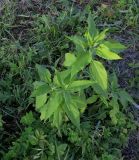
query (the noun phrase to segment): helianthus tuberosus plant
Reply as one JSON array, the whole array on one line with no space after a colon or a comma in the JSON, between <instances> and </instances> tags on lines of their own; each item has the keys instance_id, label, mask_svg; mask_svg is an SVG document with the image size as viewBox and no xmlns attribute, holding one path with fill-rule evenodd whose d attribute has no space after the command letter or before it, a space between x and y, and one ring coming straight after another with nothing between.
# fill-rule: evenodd
<instances>
[{"instance_id":1,"label":"helianthus tuberosus plant","mask_svg":"<svg viewBox=\"0 0 139 160\"><path fill-rule=\"evenodd\" d=\"M101 59L110 60L118 60L122 58L117 54L126 48L126 47L120 43L115 41L110 41L106 40L106 34L109 29L106 29L100 33L97 29L92 15L90 13L87 21L88 25L87 30L83 36L74 36L68 37L75 45L75 50L71 52L65 54L65 60L63 64L63 70L59 71L55 68L55 73L52 75L49 70L42 66L37 64L36 67L41 81L34 82L34 90L32 94L35 98L36 102L35 106L37 111L40 112L40 119L45 121L48 120L55 126L60 129L62 122L66 122L69 120L78 128L80 128L80 118L83 113L87 107L87 105L94 102L94 99L99 99L110 109L109 113L113 123L116 124L117 122L117 115L119 108L119 102L124 105L128 102L134 103L132 99L129 95L124 97L120 102L121 96L127 94L125 91L120 90L119 94L116 94L113 82L116 81L116 74L114 77L115 79L109 83L109 77L107 72L101 60ZM91 90L91 93L87 94L87 90Z\"/></svg>"}]
</instances>

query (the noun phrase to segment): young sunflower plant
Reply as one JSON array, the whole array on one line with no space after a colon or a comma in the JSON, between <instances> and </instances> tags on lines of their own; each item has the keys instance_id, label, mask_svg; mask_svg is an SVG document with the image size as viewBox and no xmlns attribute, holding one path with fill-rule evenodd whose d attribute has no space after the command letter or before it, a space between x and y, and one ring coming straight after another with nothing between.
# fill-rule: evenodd
<instances>
[{"instance_id":1,"label":"young sunflower plant","mask_svg":"<svg viewBox=\"0 0 139 160\"><path fill-rule=\"evenodd\" d=\"M87 107L88 101L92 104L91 99L93 100L96 95L100 98L103 103L108 106L111 106L110 116L113 122L117 124L117 119L116 115L118 112L118 107L119 100L115 96L111 97L110 95L114 95L114 91L110 85L109 85L107 72L103 64L99 60L103 59L108 60L118 60L122 58L117 54L127 48L120 43L115 41L110 41L106 40L106 35L108 28L101 32L100 33L97 29L92 15L90 13L87 21L88 25L87 30L83 36L74 36L68 37L75 45L75 50L71 52L65 54L65 60L63 64L63 70L59 72L56 68L53 76L48 69L43 66L37 64L36 67L41 81L34 82L34 90L32 94L35 97L36 101L35 107L38 112L40 112L40 119L45 121L48 120L55 126L59 129L62 123L62 122L66 122L69 120L78 128L80 128L80 118L83 113ZM93 90L93 96L87 98L86 91L86 90L90 88ZM125 102L129 102L134 103L131 97L129 95L128 98L125 98ZM88 74L87 78L83 76L85 70ZM125 95L127 93L124 91Z\"/></svg>"}]
</instances>

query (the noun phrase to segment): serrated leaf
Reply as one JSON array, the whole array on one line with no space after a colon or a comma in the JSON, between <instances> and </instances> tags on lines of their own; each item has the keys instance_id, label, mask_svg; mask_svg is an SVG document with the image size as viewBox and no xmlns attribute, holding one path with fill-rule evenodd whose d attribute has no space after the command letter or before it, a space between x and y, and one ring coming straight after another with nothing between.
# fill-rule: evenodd
<instances>
[{"instance_id":1,"label":"serrated leaf","mask_svg":"<svg viewBox=\"0 0 139 160\"><path fill-rule=\"evenodd\" d=\"M34 89L36 89L41 86L47 84L44 82L40 81L36 81L33 83Z\"/></svg>"},{"instance_id":2,"label":"serrated leaf","mask_svg":"<svg viewBox=\"0 0 139 160\"><path fill-rule=\"evenodd\" d=\"M67 89L75 91L79 90L83 89L82 90L87 88L93 84L95 83L89 80L78 80L73 82L72 82Z\"/></svg>"},{"instance_id":3,"label":"serrated leaf","mask_svg":"<svg viewBox=\"0 0 139 160\"><path fill-rule=\"evenodd\" d=\"M104 40L106 37L106 32L109 30L107 29L104 30L97 35L94 40L96 42L98 42Z\"/></svg>"},{"instance_id":4,"label":"serrated leaf","mask_svg":"<svg viewBox=\"0 0 139 160\"><path fill-rule=\"evenodd\" d=\"M88 22L88 31L92 38L94 38L97 34L97 30L94 19L92 14L89 14L87 22Z\"/></svg>"},{"instance_id":5,"label":"serrated leaf","mask_svg":"<svg viewBox=\"0 0 139 160\"><path fill-rule=\"evenodd\" d=\"M107 90L108 82L107 73L102 63L98 61L93 60L91 63L90 68L91 75L93 78L103 90Z\"/></svg>"},{"instance_id":6,"label":"serrated leaf","mask_svg":"<svg viewBox=\"0 0 139 160\"><path fill-rule=\"evenodd\" d=\"M43 107L42 106L40 110L41 114L40 119L42 120L46 120L51 117L53 113L57 110L62 101L62 98L60 93L53 93L49 99L47 103L47 105L46 103Z\"/></svg>"},{"instance_id":7,"label":"serrated leaf","mask_svg":"<svg viewBox=\"0 0 139 160\"><path fill-rule=\"evenodd\" d=\"M85 52L85 48L87 44L86 39L82 37L78 36L70 36L72 37L68 37L76 46L76 50L80 53L84 53Z\"/></svg>"},{"instance_id":8,"label":"serrated leaf","mask_svg":"<svg viewBox=\"0 0 139 160\"><path fill-rule=\"evenodd\" d=\"M80 115L79 110L77 105L76 107L76 105L69 94L67 93L68 94L64 94L64 98L65 102L63 108L66 113L68 117L74 125L78 128L80 128Z\"/></svg>"},{"instance_id":9,"label":"serrated leaf","mask_svg":"<svg viewBox=\"0 0 139 160\"><path fill-rule=\"evenodd\" d=\"M62 123L62 108L59 107L54 113L53 120L54 127L55 125L57 128L61 128L60 127Z\"/></svg>"},{"instance_id":10,"label":"serrated leaf","mask_svg":"<svg viewBox=\"0 0 139 160\"><path fill-rule=\"evenodd\" d=\"M115 52L119 52L125 50L126 48L127 47L122 44L116 41L112 40L110 41L106 41L102 43L109 48L111 50Z\"/></svg>"},{"instance_id":11,"label":"serrated leaf","mask_svg":"<svg viewBox=\"0 0 139 160\"><path fill-rule=\"evenodd\" d=\"M46 113L48 109L47 108L47 104L45 104L45 105L41 107L40 114L41 112L40 119L43 120L47 120L45 114L46 116Z\"/></svg>"},{"instance_id":12,"label":"serrated leaf","mask_svg":"<svg viewBox=\"0 0 139 160\"><path fill-rule=\"evenodd\" d=\"M36 67L38 71L39 76L41 80L47 83L50 83L51 81L51 75L49 71L49 70L42 66L37 64Z\"/></svg>"},{"instance_id":13,"label":"serrated leaf","mask_svg":"<svg viewBox=\"0 0 139 160\"><path fill-rule=\"evenodd\" d=\"M81 92L76 95L74 95L73 94L72 99L76 105L76 107L77 105L80 111L80 113L83 113L87 106L86 97L84 93L85 92Z\"/></svg>"},{"instance_id":14,"label":"serrated leaf","mask_svg":"<svg viewBox=\"0 0 139 160\"><path fill-rule=\"evenodd\" d=\"M65 56L64 66L68 67L72 65L76 60L76 58L74 54L69 53L68 52Z\"/></svg>"},{"instance_id":15,"label":"serrated leaf","mask_svg":"<svg viewBox=\"0 0 139 160\"><path fill-rule=\"evenodd\" d=\"M39 109L40 108L46 103L47 99L47 94L42 94L44 95L36 96L36 108Z\"/></svg>"},{"instance_id":16,"label":"serrated leaf","mask_svg":"<svg viewBox=\"0 0 139 160\"><path fill-rule=\"evenodd\" d=\"M116 60L121 59L121 57L115 53L109 50L109 48L103 44L99 45L99 46L96 51L96 54L101 57L105 59L112 60Z\"/></svg>"},{"instance_id":17,"label":"serrated leaf","mask_svg":"<svg viewBox=\"0 0 139 160\"><path fill-rule=\"evenodd\" d=\"M72 77L77 73L80 71L91 62L92 57L91 56L89 53L85 53L87 54L80 55L76 60L72 66L71 71L71 77Z\"/></svg>"},{"instance_id":18,"label":"serrated leaf","mask_svg":"<svg viewBox=\"0 0 139 160\"><path fill-rule=\"evenodd\" d=\"M70 75L71 71L67 69L67 70L59 72L60 71L56 71L55 74L54 79L54 83L59 86L65 86L65 84L69 83L70 79Z\"/></svg>"},{"instance_id":19,"label":"serrated leaf","mask_svg":"<svg viewBox=\"0 0 139 160\"><path fill-rule=\"evenodd\" d=\"M43 95L50 92L51 91L51 87L47 84L44 84L42 85L38 87L37 86L37 90L36 88L32 93L32 95L33 97Z\"/></svg>"}]
</instances>

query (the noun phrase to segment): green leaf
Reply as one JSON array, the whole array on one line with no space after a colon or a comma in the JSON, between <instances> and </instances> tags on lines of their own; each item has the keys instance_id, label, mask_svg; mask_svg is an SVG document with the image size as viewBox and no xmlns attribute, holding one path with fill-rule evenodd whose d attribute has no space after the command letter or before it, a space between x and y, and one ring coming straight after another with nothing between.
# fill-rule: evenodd
<instances>
[{"instance_id":1,"label":"green leaf","mask_svg":"<svg viewBox=\"0 0 139 160\"><path fill-rule=\"evenodd\" d=\"M82 37L78 36L70 36L72 37L67 37L76 45L76 49L80 54L85 52L85 50L87 43L86 39Z\"/></svg>"},{"instance_id":2,"label":"green leaf","mask_svg":"<svg viewBox=\"0 0 139 160\"><path fill-rule=\"evenodd\" d=\"M112 40L110 41L106 41L102 43L111 50L115 52L119 52L125 50L126 48L127 47L122 44L116 41Z\"/></svg>"},{"instance_id":3,"label":"green leaf","mask_svg":"<svg viewBox=\"0 0 139 160\"><path fill-rule=\"evenodd\" d=\"M97 29L95 24L94 19L92 14L89 14L87 22L88 22L88 31L92 38L94 38L97 34Z\"/></svg>"},{"instance_id":4,"label":"green leaf","mask_svg":"<svg viewBox=\"0 0 139 160\"><path fill-rule=\"evenodd\" d=\"M49 70L42 66L37 64L36 67L38 71L39 76L41 80L47 83L50 83L51 81L51 75L49 71Z\"/></svg>"},{"instance_id":5,"label":"green leaf","mask_svg":"<svg viewBox=\"0 0 139 160\"><path fill-rule=\"evenodd\" d=\"M41 107L40 112L41 113L40 118L42 120L47 120L49 118L46 118L46 114L48 109L47 106L47 104L45 104L45 105ZM53 112L52 113L53 115Z\"/></svg>"},{"instance_id":6,"label":"green leaf","mask_svg":"<svg viewBox=\"0 0 139 160\"><path fill-rule=\"evenodd\" d=\"M33 145L37 145L38 143L38 138L37 138L33 135L29 135L29 142Z\"/></svg>"},{"instance_id":7,"label":"green leaf","mask_svg":"<svg viewBox=\"0 0 139 160\"><path fill-rule=\"evenodd\" d=\"M67 67L72 65L76 60L76 58L74 54L69 53L68 52L65 56L64 66L68 66Z\"/></svg>"},{"instance_id":8,"label":"green leaf","mask_svg":"<svg viewBox=\"0 0 139 160\"><path fill-rule=\"evenodd\" d=\"M92 37L88 31L86 31L84 35L85 39L86 38L88 44L87 48L89 46L92 46L93 42L93 38Z\"/></svg>"},{"instance_id":9,"label":"green leaf","mask_svg":"<svg viewBox=\"0 0 139 160\"><path fill-rule=\"evenodd\" d=\"M108 30L109 29L105 29L105 30L101 32L95 37L94 41L97 42L104 40L106 37L106 33Z\"/></svg>"},{"instance_id":10,"label":"green leaf","mask_svg":"<svg viewBox=\"0 0 139 160\"><path fill-rule=\"evenodd\" d=\"M109 48L103 44L99 45L99 47L97 49L97 50L96 54L101 57L105 59L112 60L122 59L121 58L121 57L115 53L109 50Z\"/></svg>"},{"instance_id":11,"label":"green leaf","mask_svg":"<svg viewBox=\"0 0 139 160\"><path fill-rule=\"evenodd\" d=\"M50 92L51 91L51 87L49 85L45 84L42 85L38 87L37 86L37 90L36 88L32 93L32 95L33 97L43 95Z\"/></svg>"},{"instance_id":12,"label":"green leaf","mask_svg":"<svg viewBox=\"0 0 139 160\"><path fill-rule=\"evenodd\" d=\"M75 74L84 69L84 67L88 65L91 61L92 58L90 54L89 53L85 53L85 54L79 56L76 60L72 66L71 71L71 76L72 78Z\"/></svg>"},{"instance_id":13,"label":"green leaf","mask_svg":"<svg viewBox=\"0 0 139 160\"><path fill-rule=\"evenodd\" d=\"M85 89L87 88L93 84L95 83L89 80L78 80L73 82L72 82L67 89L69 89L75 91Z\"/></svg>"},{"instance_id":14,"label":"green leaf","mask_svg":"<svg viewBox=\"0 0 139 160\"><path fill-rule=\"evenodd\" d=\"M63 108L66 113L68 117L74 125L78 128L80 128L80 114L78 109L78 105L77 107L75 102L74 104L74 100L73 102L72 99L70 95L71 94L65 93L64 96L65 102Z\"/></svg>"},{"instance_id":15,"label":"green leaf","mask_svg":"<svg viewBox=\"0 0 139 160\"><path fill-rule=\"evenodd\" d=\"M60 144L59 146L58 144L57 150L57 154L60 156L64 155L65 151L67 147L67 144Z\"/></svg>"},{"instance_id":16,"label":"green leaf","mask_svg":"<svg viewBox=\"0 0 139 160\"><path fill-rule=\"evenodd\" d=\"M51 117L53 113L57 110L60 105L62 101L62 98L60 93L58 91L57 93L53 93L49 99L47 103L48 104L46 104L42 107L41 108L40 113L41 111L41 115L40 119L42 120L46 120Z\"/></svg>"},{"instance_id":17,"label":"green leaf","mask_svg":"<svg viewBox=\"0 0 139 160\"><path fill-rule=\"evenodd\" d=\"M132 104L136 104L135 103L132 97L124 90L120 90L118 93L120 97L120 101L123 106L126 107L128 104L128 102Z\"/></svg>"},{"instance_id":18,"label":"green leaf","mask_svg":"<svg viewBox=\"0 0 139 160\"><path fill-rule=\"evenodd\" d=\"M22 117L20 122L25 125L31 125L35 120L35 119L32 112L31 111L28 113L26 113L26 115Z\"/></svg>"},{"instance_id":19,"label":"green leaf","mask_svg":"<svg viewBox=\"0 0 139 160\"><path fill-rule=\"evenodd\" d=\"M88 98L87 100L87 104L91 104L96 102L98 98L98 95L93 95L93 96Z\"/></svg>"},{"instance_id":20,"label":"green leaf","mask_svg":"<svg viewBox=\"0 0 139 160\"><path fill-rule=\"evenodd\" d=\"M36 89L41 86L47 84L44 82L40 81L36 81L33 83L34 89Z\"/></svg>"},{"instance_id":21,"label":"green leaf","mask_svg":"<svg viewBox=\"0 0 139 160\"><path fill-rule=\"evenodd\" d=\"M103 65L103 64L98 61L93 60L90 66L90 69L91 75L95 81L100 85L103 90L107 90L108 81L107 74L107 73Z\"/></svg>"},{"instance_id":22,"label":"green leaf","mask_svg":"<svg viewBox=\"0 0 139 160\"><path fill-rule=\"evenodd\" d=\"M40 108L46 103L47 99L47 94L42 94L44 95L36 96L36 109L39 109Z\"/></svg>"},{"instance_id":23,"label":"green leaf","mask_svg":"<svg viewBox=\"0 0 139 160\"><path fill-rule=\"evenodd\" d=\"M113 98L110 103L110 104L113 108L110 112L110 116L112 120L113 124L115 124L116 125L118 121L118 117L117 116L119 112L119 105L117 99Z\"/></svg>"},{"instance_id":24,"label":"green leaf","mask_svg":"<svg viewBox=\"0 0 139 160\"><path fill-rule=\"evenodd\" d=\"M118 82L118 80L115 72L111 74L109 81L111 84L111 88L113 91L117 89L119 87Z\"/></svg>"},{"instance_id":25,"label":"green leaf","mask_svg":"<svg viewBox=\"0 0 139 160\"><path fill-rule=\"evenodd\" d=\"M55 72L54 81L55 84L61 87L62 85L64 88L65 84L68 84L70 80L70 74L71 72L68 68L67 70L59 72L60 71L57 71Z\"/></svg>"},{"instance_id":26,"label":"green leaf","mask_svg":"<svg viewBox=\"0 0 139 160\"><path fill-rule=\"evenodd\" d=\"M54 126L58 127L56 128L60 128L60 127L62 123L62 108L58 107L56 111L54 112L53 121Z\"/></svg>"},{"instance_id":27,"label":"green leaf","mask_svg":"<svg viewBox=\"0 0 139 160\"><path fill-rule=\"evenodd\" d=\"M83 113L87 106L86 98L84 92L81 92L76 95L74 95L73 94L72 99L76 105L76 107L77 105L80 111L80 113Z\"/></svg>"},{"instance_id":28,"label":"green leaf","mask_svg":"<svg viewBox=\"0 0 139 160\"><path fill-rule=\"evenodd\" d=\"M64 79L62 75L62 72L60 72L56 70L55 73L54 78L54 82L57 86L62 87L60 86L64 86Z\"/></svg>"},{"instance_id":29,"label":"green leaf","mask_svg":"<svg viewBox=\"0 0 139 160\"><path fill-rule=\"evenodd\" d=\"M104 90L98 83L94 83L96 84L93 84L92 88L94 89L95 93L97 93L100 97L101 98L102 97L107 98L108 96L107 90ZM93 75L92 76L93 78Z\"/></svg>"}]
</instances>

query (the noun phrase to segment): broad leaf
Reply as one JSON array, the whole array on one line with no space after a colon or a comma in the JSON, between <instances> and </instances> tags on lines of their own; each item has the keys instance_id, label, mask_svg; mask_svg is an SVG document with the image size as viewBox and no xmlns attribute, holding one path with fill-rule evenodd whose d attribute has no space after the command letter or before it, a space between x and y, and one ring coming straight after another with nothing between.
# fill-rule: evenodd
<instances>
[{"instance_id":1,"label":"broad leaf","mask_svg":"<svg viewBox=\"0 0 139 160\"><path fill-rule=\"evenodd\" d=\"M103 64L98 61L93 60L90 66L90 69L91 75L95 81L99 84L99 87L100 85L102 89L105 90L107 89L108 82L107 73L103 65Z\"/></svg>"},{"instance_id":2,"label":"broad leaf","mask_svg":"<svg viewBox=\"0 0 139 160\"><path fill-rule=\"evenodd\" d=\"M42 107L41 108L40 112L41 114L40 119L42 120L46 120L46 113L48 109L47 108L47 104L46 104Z\"/></svg>"},{"instance_id":3,"label":"broad leaf","mask_svg":"<svg viewBox=\"0 0 139 160\"><path fill-rule=\"evenodd\" d=\"M94 42L98 42L104 40L106 37L106 33L108 30L109 29L105 29L105 30L101 32L96 36L94 40L96 41Z\"/></svg>"},{"instance_id":4,"label":"broad leaf","mask_svg":"<svg viewBox=\"0 0 139 160\"><path fill-rule=\"evenodd\" d=\"M113 40L114 41L106 41L102 43L109 48L111 50L115 52L119 52L125 50L126 48L127 47L122 44Z\"/></svg>"},{"instance_id":5,"label":"broad leaf","mask_svg":"<svg viewBox=\"0 0 139 160\"><path fill-rule=\"evenodd\" d=\"M88 31L87 31L84 36L87 40L89 46L93 46L91 45L94 44L94 41L92 37Z\"/></svg>"},{"instance_id":6,"label":"broad leaf","mask_svg":"<svg viewBox=\"0 0 139 160\"><path fill-rule=\"evenodd\" d=\"M92 85L94 83L92 81L88 80L78 80L73 82L69 85L68 89L75 91L85 89Z\"/></svg>"},{"instance_id":7,"label":"broad leaf","mask_svg":"<svg viewBox=\"0 0 139 160\"><path fill-rule=\"evenodd\" d=\"M49 70L42 66L37 64L36 67L38 71L39 76L41 80L46 82L49 83L51 82L51 75L49 71Z\"/></svg>"},{"instance_id":8,"label":"broad leaf","mask_svg":"<svg viewBox=\"0 0 139 160\"><path fill-rule=\"evenodd\" d=\"M97 35L97 31L96 27L93 16L92 14L89 14L87 22L88 22L88 31L92 38L93 38Z\"/></svg>"},{"instance_id":9,"label":"broad leaf","mask_svg":"<svg viewBox=\"0 0 139 160\"><path fill-rule=\"evenodd\" d=\"M46 103L47 99L47 94L42 94L44 95L36 96L36 108L39 109L40 108Z\"/></svg>"},{"instance_id":10,"label":"broad leaf","mask_svg":"<svg viewBox=\"0 0 139 160\"><path fill-rule=\"evenodd\" d=\"M34 89L36 89L41 86L47 84L44 82L40 81L36 81L33 83Z\"/></svg>"},{"instance_id":11,"label":"broad leaf","mask_svg":"<svg viewBox=\"0 0 139 160\"><path fill-rule=\"evenodd\" d=\"M68 84L70 80L70 75L71 71L67 69L67 70L59 72L60 71L56 71L55 73L54 80L53 78L54 84L55 84L59 86L65 86L65 84Z\"/></svg>"},{"instance_id":12,"label":"broad leaf","mask_svg":"<svg viewBox=\"0 0 139 160\"><path fill-rule=\"evenodd\" d=\"M40 111L41 112L41 116L40 119L42 120L46 120L51 117L53 113L57 110L60 105L62 101L62 98L60 93L53 93L49 99L46 105L43 106Z\"/></svg>"},{"instance_id":13,"label":"broad leaf","mask_svg":"<svg viewBox=\"0 0 139 160\"><path fill-rule=\"evenodd\" d=\"M74 102L78 107L80 111L80 113L83 113L87 106L86 98L84 92L81 92L75 95L72 95L72 99Z\"/></svg>"},{"instance_id":14,"label":"broad leaf","mask_svg":"<svg viewBox=\"0 0 139 160\"><path fill-rule=\"evenodd\" d=\"M60 127L62 123L62 108L58 107L58 109L54 112L53 121L54 126L58 127L56 128L60 128Z\"/></svg>"},{"instance_id":15,"label":"broad leaf","mask_svg":"<svg viewBox=\"0 0 139 160\"><path fill-rule=\"evenodd\" d=\"M42 85L38 87L37 86L37 90L36 88L32 93L32 96L35 96L33 97L43 95L50 92L51 91L51 87L47 84L44 84Z\"/></svg>"},{"instance_id":16,"label":"broad leaf","mask_svg":"<svg viewBox=\"0 0 139 160\"><path fill-rule=\"evenodd\" d=\"M63 108L66 113L68 117L74 125L78 128L80 128L80 114L78 109L78 105L77 107L76 105L69 94L68 93L66 94L65 92L64 96L65 102Z\"/></svg>"},{"instance_id":17,"label":"broad leaf","mask_svg":"<svg viewBox=\"0 0 139 160\"><path fill-rule=\"evenodd\" d=\"M121 58L121 57L115 53L109 50L109 48L103 44L99 45L99 46L96 51L97 51L96 54L101 57L105 59L112 60L122 59Z\"/></svg>"},{"instance_id":18,"label":"broad leaf","mask_svg":"<svg viewBox=\"0 0 139 160\"><path fill-rule=\"evenodd\" d=\"M85 50L87 43L85 38L78 36L70 36L72 37L67 37L76 45L76 49L80 54L85 52Z\"/></svg>"},{"instance_id":19,"label":"broad leaf","mask_svg":"<svg viewBox=\"0 0 139 160\"><path fill-rule=\"evenodd\" d=\"M65 56L64 66L68 66L67 67L72 65L76 60L76 58L74 54L69 53L68 52Z\"/></svg>"},{"instance_id":20,"label":"broad leaf","mask_svg":"<svg viewBox=\"0 0 139 160\"><path fill-rule=\"evenodd\" d=\"M55 73L54 79L54 83L59 86L59 87L64 86L64 78L63 78L61 73L63 73L56 70Z\"/></svg>"},{"instance_id":21,"label":"broad leaf","mask_svg":"<svg viewBox=\"0 0 139 160\"><path fill-rule=\"evenodd\" d=\"M88 53L84 53L86 54L81 55L77 58L75 62L72 66L71 71L71 77L72 77L77 73L82 70L83 70L84 67L90 63L92 58L90 54Z\"/></svg>"}]
</instances>

